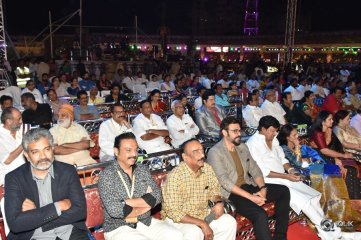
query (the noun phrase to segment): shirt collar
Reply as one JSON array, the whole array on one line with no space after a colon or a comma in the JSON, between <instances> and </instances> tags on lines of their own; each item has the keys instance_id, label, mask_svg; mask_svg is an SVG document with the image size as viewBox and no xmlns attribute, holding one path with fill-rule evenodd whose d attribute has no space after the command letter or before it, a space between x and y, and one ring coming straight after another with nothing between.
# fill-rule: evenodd
<instances>
[{"instance_id":1,"label":"shirt collar","mask_svg":"<svg viewBox=\"0 0 361 240\"><path fill-rule=\"evenodd\" d=\"M205 167L201 167L198 171L200 174L197 176L196 174L198 173L194 173L194 171L184 162L183 162L185 165L188 172L194 177L198 177L203 173L205 173L204 168Z\"/></svg>"},{"instance_id":2,"label":"shirt collar","mask_svg":"<svg viewBox=\"0 0 361 240\"><path fill-rule=\"evenodd\" d=\"M49 169L48 171L48 175L50 175L53 179L55 178L54 173L53 164L52 164ZM30 169L32 176L34 180L42 180L44 179L40 179L33 173L32 168L33 168L31 165ZM44 180L46 178L45 176Z\"/></svg>"}]
</instances>

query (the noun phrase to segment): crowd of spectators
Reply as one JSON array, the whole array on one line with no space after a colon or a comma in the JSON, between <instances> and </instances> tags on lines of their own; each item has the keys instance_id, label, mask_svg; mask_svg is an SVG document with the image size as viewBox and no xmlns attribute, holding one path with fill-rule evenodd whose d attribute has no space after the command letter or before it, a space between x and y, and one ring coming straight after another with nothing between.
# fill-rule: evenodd
<instances>
[{"instance_id":1,"label":"crowd of spectators","mask_svg":"<svg viewBox=\"0 0 361 240\"><path fill-rule=\"evenodd\" d=\"M334 233L325 232L320 224L323 219L331 216L320 207L321 192L301 182L302 178L296 174L296 169L307 169L316 162L332 165L345 179L356 178L345 167L344 162L361 163L361 78L360 69L341 66L311 64L304 72L288 70L268 74L263 64L255 65L249 75L246 70L249 66L240 71L227 71L220 61L205 73L197 69L193 72L184 72L178 62L173 63L168 72L146 74L141 71L133 72L120 67L110 80L107 73L100 74L99 79L88 72L84 63L80 61L74 70L66 60L58 72L44 62L32 68L21 60L15 72L17 86L11 86L0 92L1 117L0 138L0 185L4 183L7 174L25 163L23 152L28 159L35 159L33 145L24 145L23 137L29 128L49 129L50 135L42 133L39 138L46 138L51 146L55 160L69 164L80 166L102 161L116 160L114 164L102 173L100 183L103 206L107 211L105 228L107 239L117 239L124 234L135 234L117 228L125 226L137 227L131 219L139 217L146 226L152 226L147 212L162 200L153 183L149 183L150 190L136 184L139 201L126 201L120 206L109 199L109 189L116 185L113 180L134 174L148 181L146 169L132 167L135 163L129 163L138 155L137 146L149 154L181 147L184 161L169 177L163 199L164 214L169 232L174 232L175 239L180 234L196 234L201 239L228 239L236 233L226 229L216 238L217 230L222 224L235 225L228 215L216 214L213 224L205 225L197 220L206 217L205 212L192 213L192 204L203 198L188 191L194 177L189 171L210 176L208 180L198 179L200 185L209 184L209 196L222 196L236 202L237 211L259 225L255 229L258 239L270 239L267 221L258 207L270 198L280 206L289 206L297 213L303 212L316 227L321 240L343 235L338 227ZM89 149L95 145L81 121L101 121L98 142L101 149L97 159L90 157ZM286 239L288 210L278 207L276 233L277 239ZM348 193L344 205L352 198L359 199L361 186L353 188L341 178L337 178ZM195 137L209 137L215 145L208 153L209 166L201 144ZM309 136L308 147L300 143L297 128L305 125ZM190 194L188 208L180 209L173 205L179 202L179 196ZM110 114L107 119L101 118L97 105L110 104ZM139 106L133 119L126 116L131 113L126 104L133 101ZM231 107L237 109L235 116L227 117L226 110ZM185 223L198 225L202 231L184 227ZM10 229L20 223L11 216ZM33 227L32 237L42 233L37 227ZM54 209L60 217L62 211L58 203ZM51 175L64 165L54 165ZM139 206L142 216L132 212ZM351 220L358 221L361 217L353 215ZM183 188L177 189L176 185L183 181ZM131 94L138 94L139 98L133 99ZM126 199L125 195L119 192L119 197ZM120 174L117 160L123 170ZM161 118L164 113L168 114L166 119ZM27 67L35 71L25 72ZM219 209L215 206L214 211L218 214ZM38 142L38 138L27 140ZM252 181L246 173L253 175ZM124 222L115 221L123 217ZM246 144L240 142L249 138ZM6 209L12 208L8 203Z\"/></svg>"}]
</instances>

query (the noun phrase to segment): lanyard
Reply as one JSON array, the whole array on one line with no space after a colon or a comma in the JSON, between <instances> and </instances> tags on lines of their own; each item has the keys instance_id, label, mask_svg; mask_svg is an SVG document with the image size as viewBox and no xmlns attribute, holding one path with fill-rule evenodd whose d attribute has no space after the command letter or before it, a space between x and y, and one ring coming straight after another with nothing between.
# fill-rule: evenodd
<instances>
[{"instance_id":1,"label":"lanyard","mask_svg":"<svg viewBox=\"0 0 361 240\"><path fill-rule=\"evenodd\" d=\"M135 180L135 176L133 173L131 185L131 189L129 192L129 189L123 177L119 171L119 169L117 172L126 190L127 194L130 199L133 197L134 191Z\"/></svg>"}]
</instances>

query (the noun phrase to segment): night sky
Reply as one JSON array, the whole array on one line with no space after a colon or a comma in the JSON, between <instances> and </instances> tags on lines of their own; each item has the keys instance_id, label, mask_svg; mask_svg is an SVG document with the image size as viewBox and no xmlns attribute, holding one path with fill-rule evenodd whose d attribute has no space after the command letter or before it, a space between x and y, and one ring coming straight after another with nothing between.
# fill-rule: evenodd
<instances>
[{"instance_id":1,"label":"night sky","mask_svg":"<svg viewBox=\"0 0 361 240\"><path fill-rule=\"evenodd\" d=\"M147 34L154 34L158 33L161 22L161 0L133 0L129 1L121 0L83 0L84 17L83 20L83 25L112 26L130 26L134 25L134 15L138 15L138 23L140 28ZM48 25L48 10L51 9L54 21L73 12L79 8L79 0L37 0L33 1L27 0L3 0L5 20L5 24L9 34L36 34ZM307 31L314 32L331 31L354 30L361 30L360 11L360 0L345 0L341 1L327 0L298 0L301 7L299 11L301 26L304 26ZM284 17L286 10L287 0L259 0L259 20L260 34L270 34L281 33L284 28ZM165 21L166 25L171 29L172 34L186 35L190 33L191 25L191 12L192 0L167 0L167 9ZM233 10L238 12L241 20L239 31L230 33L234 35L242 34L245 5L246 0L238 0L243 8ZM207 8L215 10L216 2L223 1L230 4L236 0L206 0ZM77 17L68 24L78 24L79 21Z\"/></svg>"}]
</instances>

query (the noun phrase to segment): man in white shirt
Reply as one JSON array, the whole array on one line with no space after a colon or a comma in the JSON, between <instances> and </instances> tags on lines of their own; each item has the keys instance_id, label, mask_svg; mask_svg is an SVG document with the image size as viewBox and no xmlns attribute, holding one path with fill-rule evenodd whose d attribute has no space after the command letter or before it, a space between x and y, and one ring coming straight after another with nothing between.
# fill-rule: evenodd
<instances>
[{"instance_id":1,"label":"man in white shirt","mask_svg":"<svg viewBox=\"0 0 361 240\"><path fill-rule=\"evenodd\" d=\"M350 122L350 126L356 129L359 134L361 135L361 109L358 109L357 112L354 117L353 116Z\"/></svg>"},{"instance_id":2,"label":"man in white shirt","mask_svg":"<svg viewBox=\"0 0 361 240\"><path fill-rule=\"evenodd\" d=\"M262 109L258 107L259 105L259 100L257 96L257 95L250 93L247 98L248 104L242 111L242 115L244 120L246 123L247 127L253 128L257 128L259 123L259 121L263 115L263 113Z\"/></svg>"},{"instance_id":3,"label":"man in white shirt","mask_svg":"<svg viewBox=\"0 0 361 240\"><path fill-rule=\"evenodd\" d=\"M150 76L150 80L151 81L147 82L147 91L151 91L155 89L156 89L160 90L160 83L157 78L159 77L155 74L153 74Z\"/></svg>"},{"instance_id":4,"label":"man in white shirt","mask_svg":"<svg viewBox=\"0 0 361 240\"><path fill-rule=\"evenodd\" d=\"M307 80L306 78L302 78L301 80L300 78L299 84L297 88L297 89L302 95L303 98L305 92L308 90L307 87Z\"/></svg>"},{"instance_id":5,"label":"man in white shirt","mask_svg":"<svg viewBox=\"0 0 361 240\"><path fill-rule=\"evenodd\" d=\"M181 144L190 139L195 137L199 132L199 128L198 127L194 122L193 120L188 114L184 114L185 112L184 106L180 100L176 100L171 103L171 108L174 114L169 117L166 122L167 127L169 131L171 139L172 139L172 145L176 148L178 148Z\"/></svg>"},{"instance_id":6,"label":"man in white shirt","mask_svg":"<svg viewBox=\"0 0 361 240\"><path fill-rule=\"evenodd\" d=\"M60 108L58 114L58 120L57 124L52 127L50 131L54 139L54 149L55 159L59 161L73 165L81 166L96 163L96 162L90 155L89 148L94 146L94 142L91 140L89 135L85 128L79 124L74 122L74 115L73 106L67 104L63 104Z\"/></svg>"},{"instance_id":7,"label":"man in white shirt","mask_svg":"<svg viewBox=\"0 0 361 240\"><path fill-rule=\"evenodd\" d=\"M297 78L293 78L290 82L290 86L285 89L284 92L290 92L292 96L292 100L295 101L300 101L303 97L304 96L304 92L301 92L298 88L298 82Z\"/></svg>"},{"instance_id":8,"label":"man in white shirt","mask_svg":"<svg viewBox=\"0 0 361 240\"><path fill-rule=\"evenodd\" d=\"M325 98L326 96L326 94L323 87L322 88L323 84L323 80L321 79L317 79L319 80L316 80L314 84L312 86L310 90L317 96L315 97L320 97Z\"/></svg>"},{"instance_id":9,"label":"man in white shirt","mask_svg":"<svg viewBox=\"0 0 361 240\"><path fill-rule=\"evenodd\" d=\"M135 81L133 77L132 78L132 74L131 71L126 71L125 74L126 77L122 80L122 85L123 89L129 92L133 92L133 86L135 85Z\"/></svg>"},{"instance_id":10,"label":"man in white shirt","mask_svg":"<svg viewBox=\"0 0 361 240\"><path fill-rule=\"evenodd\" d=\"M111 106L111 118L105 121L100 125L99 132L99 140L100 152L99 157L102 162L114 159L114 139L119 135L125 132L132 132L132 127L128 122L126 118L126 113L123 106L119 103L115 103L115 104Z\"/></svg>"},{"instance_id":11,"label":"man in white shirt","mask_svg":"<svg viewBox=\"0 0 361 240\"><path fill-rule=\"evenodd\" d=\"M143 79L143 75L142 72L138 72L137 75L135 82L136 85L145 84L149 81L148 80L144 78Z\"/></svg>"},{"instance_id":12,"label":"man in white shirt","mask_svg":"<svg viewBox=\"0 0 361 240\"><path fill-rule=\"evenodd\" d=\"M211 84L214 82L213 77L213 73L210 73L206 75L208 76L204 78L203 77L202 84L206 89L211 89Z\"/></svg>"},{"instance_id":13,"label":"man in white shirt","mask_svg":"<svg viewBox=\"0 0 361 240\"><path fill-rule=\"evenodd\" d=\"M341 239L360 239L359 237L353 238L348 238L349 236L341 232L340 228L336 226L334 231L325 231L322 229L321 222L325 219L325 215L320 205L319 201L321 197L321 193L301 182L300 176L295 175L293 169L286 158L282 148L280 146L276 136L278 132L280 125L276 118L269 116L265 116L260 119L258 130L246 143L253 158L257 163L263 174L265 183L286 185L290 191L290 206L298 215L302 211L317 228L319 237L323 240L336 239L343 237L346 237Z\"/></svg>"},{"instance_id":14,"label":"man in white shirt","mask_svg":"<svg viewBox=\"0 0 361 240\"><path fill-rule=\"evenodd\" d=\"M5 175L20 166L26 162L23 156L22 140L22 136L23 131L22 126L22 116L19 110L13 107L8 108L4 109L1 115L0 138L0 185L4 184Z\"/></svg>"},{"instance_id":15,"label":"man in white shirt","mask_svg":"<svg viewBox=\"0 0 361 240\"><path fill-rule=\"evenodd\" d=\"M251 92L255 89L259 89L260 85L258 81L257 80L253 80L251 79L247 81L247 87L249 91L250 92Z\"/></svg>"},{"instance_id":16,"label":"man in white shirt","mask_svg":"<svg viewBox=\"0 0 361 240\"><path fill-rule=\"evenodd\" d=\"M195 99L194 103L194 107L196 111L197 110L202 107L203 103L202 102L202 97L205 92L206 92L206 88L202 87L201 87L197 89L197 94L198 92L199 97Z\"/></svg>"},{"instance_id":17,"label":"man in white shirt","mask_svg":"<svg viewBox=\"0 0 361 240\"><path fill-rule=\"evenodd\" d=\"M21 94L28 92L32 93L34 95L35 99L35 101L42 104L43 102L43 97L41 93L38 89L35 88L35 84L34 80L29 80L26 82L26 86L21 92Z\"/></svg>"},{"instance_id":18,"label":"man in white shirt","mask_svg":"<svg viewBox=\"0 0 361 240\"><path fill-rule=\"evenodd\" d=\"M149 100L144 100L140 102L140 109L141 113L134 119L133 124L133 131L137 138L138 143L140 148L144 149L148 154L151 153L163 151L170 150L171 148L169 144L170 142L169 134L168 130L161 117L157 115L152 113L152 109L151 104Z\"/></svg>"},{"instance_id":19,"label":"man in white shirt","mask_svg":"<svg viewBox=\"0 0 361 240\"><path fill-rule=\"evenodd\" d=\"M264 116L270 115L276 118L280 123L282 125L286 124L285 115L286 113L280 104L276 101L276 97L275 90L271 89L270 89L266 91L266 99L262 105L261 108Z\"/></svg>"}]
</instances>

